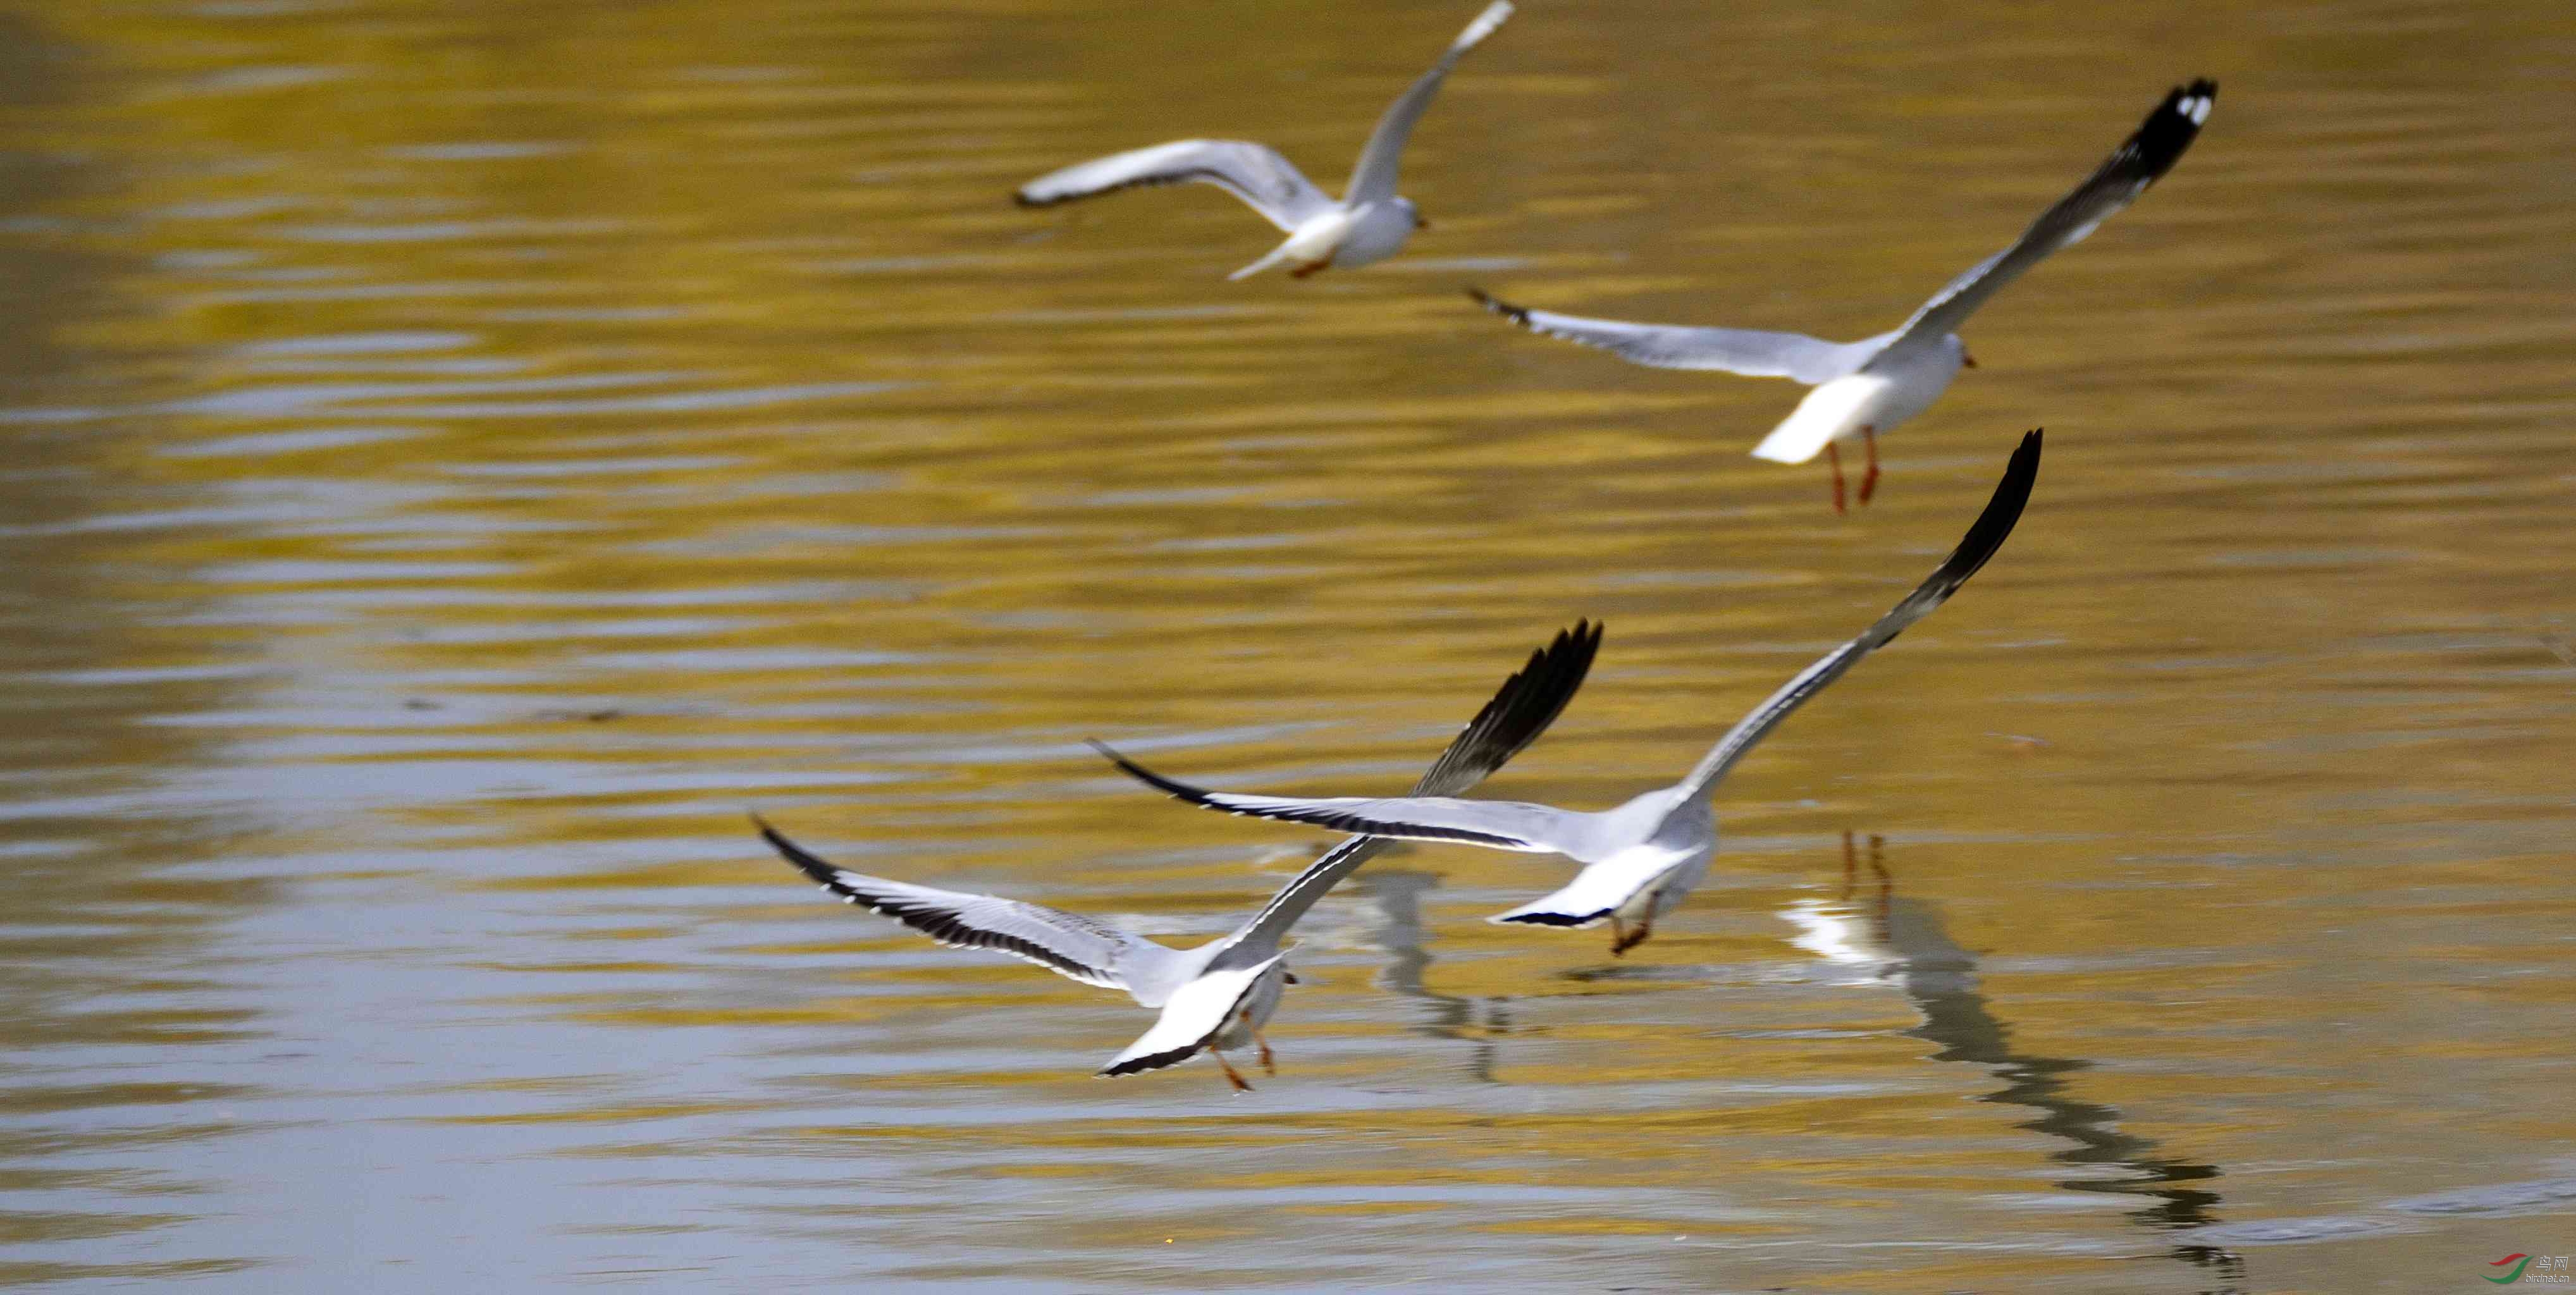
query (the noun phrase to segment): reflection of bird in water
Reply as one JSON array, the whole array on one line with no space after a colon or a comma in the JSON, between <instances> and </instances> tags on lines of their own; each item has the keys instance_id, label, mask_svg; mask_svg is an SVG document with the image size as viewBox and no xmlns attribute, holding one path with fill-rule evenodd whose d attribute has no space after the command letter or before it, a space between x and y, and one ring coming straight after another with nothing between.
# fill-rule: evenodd
<instances>
[{"instance_id":1,"label":"reflection of bird in water","mask_svg":"<svg viewBox=\"0 0 2576 1295\"><path fill-rule=\"evenodd\" d=\"M1480 999L1435 992L1426 987L1424 971L1433 960L1424 948L1425 927L1421 915L1421 894L1440 886L1439 876L1427 872L1380 868L1362 871L1356 882L1384 916L1384 923L1373 935L1391 957L1379 978L1380 987L1427 1005L1427 1019L1413 1031L1426 1037L1472 1041L1467 1073L1478 1082L1499 1083L1495 1075L1496 1037L1511 1031L1510 997L1503 996ZM1481 1006L1484 1018L1481 1026L1475 1021Z\"/></svg>"},{"instance_id":2,"label":"reflection of bird in water","mask_svg":"<svg viewBox=\"0 0 2576 1295\"><path fill-rule=\"evenodd\" d=\"M1882 837L1871 836L1867 864L1876 886L1855 900L1861 862L1847 831L1842 895L1836 902L1798 900L1780 915L1802 931L1793 942L1831 964L1856 972L1854 983L1897 983L1924 1020L1905 1034L1939 1046L1932 1059L1983 1066L2004 1084L1982 1101L2027 1106L2040 1116L2019 1126L2071 1142L2051 1159L2077 1166L2109 1165L2125 1171L2120 1177L2083 1177L2058 1182L2066 1190L2150 1197L2155 1203L2131 1215L2135 1222L2160 1233L2213 1223L2218 1194L2198 1185L2217 1178L2218 1168L2158 1155L2155 1142L2120 1130L2118 1109L2074 1097L2064 1077L2091 1067L2089 1061L2029 1055L2013 1047L2008 1026L1992 1013L1976 977L1977 958L1950 939L1937 908L1926 900L1898 897L1882 858ZM2215 1246L2177 1245L2176 1257L2219 1274L2224 1292L2239 1290L2244 1276L2241 1258Z\"/></svg>"}]
</instances>

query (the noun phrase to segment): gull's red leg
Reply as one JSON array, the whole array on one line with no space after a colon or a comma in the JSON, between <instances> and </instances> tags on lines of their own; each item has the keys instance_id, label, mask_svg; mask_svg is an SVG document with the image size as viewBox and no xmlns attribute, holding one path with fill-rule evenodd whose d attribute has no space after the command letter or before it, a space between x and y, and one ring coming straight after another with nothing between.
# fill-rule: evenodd
<instances>
[{"instance_id":1,"label":"gull's red leg","mask_svg":"<svg viewBox=\"0 0 2576 1295\"><path fill-rule=\"evenodd\" d=\"M1838 449L1834 443L1829 441L1825 448L1832 475L1832 506L1838 516L1845 515L1845 482L1840 463Z\"/></svg>"},{"instance_id":2,"label":"gull's red leg","mask_svg":"<svg viewBox=\"0 0 2576 1295\"><path fill-rule=\"evenodd\" d=\"M1864 506L1870 502L1880 475L1880 466L1876 447L1874 426L1864 426L1862 430L1867 454L1865 471L1857 492L1857 501Z\"/></svg>"},{"instance_id":3,"label":"gull's red leg","mask_svg":"<svg viewBox=\"0 0 2576 1295\"><path fill-rule=\"evenodd\" d=\"M1625 951L1647 941L1651 934L1652 919L1651 914L1635 928L1635 930L1614 943L1613 950L1614 955L1624 955Z\"/></svg>"},{"instance_id":4,"label":"gull's red leg","mask_svg":"<svg viewBox=\"0 0 2576 1295\"><path fill-rule=\"evenodd\" d=\"M1211 1047L1208 1052L1218 1063L1233 1089L1238 1092L1250 1092L1252 1088L1221 1053Z\"/></svg>"},{"instance_id":5,"label":"gull's red leg","mask_svg":"<svg viewBox=\"0 0 2576 1295\"><path fill-rule=\"evenodd\" d=\"M1870 839L1870 864L1879 881L1879 920L1883 930L1892 923L1892 899L1893 879L1883 862L1883 835L1874 833Z\"/></svg>"},{"instance_id":6,"label":"gull's red leg","mask_svg":"<svg viewBox=\"0 0 2576 1295\"><path fill-rule=\"evenodd\" d=\"M1272 1050L1258 1027L1254 1025L1251 1007L1245 1007L1238 1014L1240 1020L1255 1040L1258 1047L1257 1060L1268 1075L1276 1077L1276 1070Z\"/></svg>"}]
</instances>

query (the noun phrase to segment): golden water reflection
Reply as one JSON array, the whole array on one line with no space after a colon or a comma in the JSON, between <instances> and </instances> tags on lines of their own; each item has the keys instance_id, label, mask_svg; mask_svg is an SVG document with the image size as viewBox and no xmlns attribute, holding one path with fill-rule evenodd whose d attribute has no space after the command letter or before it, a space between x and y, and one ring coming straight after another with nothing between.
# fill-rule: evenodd
<instances>
[{"instance_id":1,"label":"golden water reflection","mask_svg":"<svg viewBox=\"0 0 2576 1295\"><path fill-rule=\"evenodd\" d=\"M2422 1290L2550 1237L2566 1215L2571 720L2566 356L2576 304L2570 31L2560 5L2383 2L1856 11L1529 6L1449 82L1405 166L1434 227L1369 271L1227 285L1264 232L1210 191L1134 193L1050 214L1012 209L1009 186L1060 163L1187 132L1249 135L1334 178L1382 105L1463 18L1446 4L1185 22L1133 5L764 1L718 7L290 2L19 6L0 41L0 494L1 850L9 860L6 1280L202 1278L308 1290L909 1281L1040 1289L1604 1285L1706 1289ZM1088 1077L1142 1022L1130 1006L1010 963L945 952L823 902L758 848L745 807L869 871L1033 898L1178 937L1220 931L1321 841L1144 799L1077 745L1095 733L1231 786L1399 785L1505 669L1579 614L1611 627L1587 691L1494 794L1604 805L1684 766L1724 724L1914 579L1982 499L2015 435L2044 423L2051 451L2031 514L1975 588L1785 727L1727 786L1720 871L1636 958L1480 920L1563 875L1550 860L1424 848L1374 864L1304 925L1276 1080L1237 1101L1202 1066L1115 1084ZM1864 336L2019 229L2176 78L2225 83L2208 135L2153 194L1978 315L1979 370L1894 438L1880 502L1838 523L1816 478L1742 456L1795 394L1782 384L1638 370L1499 325L1461 287L1578 311ZM1903 879L1887 908L1959 954L1853 984L1777 917L1838 907L1844 829L1886 834Z\"/></svg>"}]
</instances>

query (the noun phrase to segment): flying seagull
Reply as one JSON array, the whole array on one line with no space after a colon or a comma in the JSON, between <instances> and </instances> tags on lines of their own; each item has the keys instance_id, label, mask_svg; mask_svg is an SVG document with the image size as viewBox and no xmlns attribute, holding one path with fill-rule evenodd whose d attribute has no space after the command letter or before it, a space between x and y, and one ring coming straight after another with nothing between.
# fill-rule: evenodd
<instances>
[{"instance_id":1,"label":"flying seagull","mask_svg":"<svg viewBox=\"0 0 2576 1295\"><path fill-rule=\"evenodd\" d=\"M1190 139L1124 152L1063 168L1025 184L1015 194L1020 206L1046 206L1136 186L1199 182L1217 185L1241 200L1289 235L1274 251L1227 276L1236 281L1283 263L1293 263L1292 276L1303 278L1330 266L1354 268L1392 256L1425 221L1412 201L1396 195L1400 157L1413 128L1460 57L1497 29L1514 11L1508 0L1497 0L1482 11L1432 66L1386 109L1364 147L1341 201L1333 201L1283 156L1264 145L1247 141Z\"/></svg>"},{"instance_id":2,"label":"flying seagull","mask_svg":"<svg viewBox=\"0 0 2576 1295\"><path fill-rule=\"evenodd\" d=\"M1986 300L2053 253L2084 238L2101 222L2127 206L2177 162L2208 119L2218 90L2214 80L2200 79L2173 89L2094 173L2040 216L2013 245L1954 278L1894 331L1853 343L1835 343L1796 333L1632 323L1527 309L1468 288L1475 301L1533 332L1605 349L1643 366L1789 378L1813 388L1791 414L1751 451L1758 458L1785 463L1809 462L1821 449L1833 466L1833 508L1841 514L1846 491L1836 443L1858 436L1866 447L1867 465L1857 492L1860 503L1869 502L1879 475L1875 438L1928 408L1963 368L1975 365L1957 331Z\"/></svg>"},{"instance_id":3,"label":"flying seagull","mask_svg":"<svg viewBox=\"0 0 2576 1295\"><path fill-rule=\"evenodd\" d=\"M1362 836L1345 841L1301 872L1228 936L1182 951L1075 914L1024 902L904 883L848 871L815 856L754 815L762 835L783 857L828 891L953 947L991 949L1024 959L1087 985L1125 991L1144 1007L1161 1010L1156 1024L1106 1065L1100 1076L1123 1076L1175 1065L1203 1051L1213 1055L1235 1090L1250 1088L1219 1050L1255 1043L1264 1069L1276 1074L1262 1029L1278 1006L1282 983L1296 983L1283 964L1282 937L1322 895L1380 851L1387 842ZM1580 621L1533 655L1435 761L1416 786L1418 795L1451 795L1472 788L1540 736L1579 688L1598 649L1600 627Z\"/></svg>"},{"instance_id":4,"label":"flying seagull","mask_svg":"<svg viewBox=\"0 0 2576 1295\"><path fill-rule=\"evenodd\" d=\"M1992 557L2011 531L2029 497L2041 454L2041 432L2034 430L2024 437L1992 498L1956 549L1923 583L1869 628L1802 671L1729 731L1679 784L1645 793L1608 812L1584 813L1535 804L1416 795L1399 798L1299 798L1212 792L1162 777L1095 743L1123 771L1184 801L1229 813L1294 822L1376 837L1465 843L1518 852L1561 854L1585 866L1570 883L1554 893L1491 918L1497 922L1579 928L1610 920L1614 956L1648 939L1654 917L1675 907L1705 875L1719 842L1709 794L1741 757L1806 701L1941 604Z\"/></svg>"}]
</instances>

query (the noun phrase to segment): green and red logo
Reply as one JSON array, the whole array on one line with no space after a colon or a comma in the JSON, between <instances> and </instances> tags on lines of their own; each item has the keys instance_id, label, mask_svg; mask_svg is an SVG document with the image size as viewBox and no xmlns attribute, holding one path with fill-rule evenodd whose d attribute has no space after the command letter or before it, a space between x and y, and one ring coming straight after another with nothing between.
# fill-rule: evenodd
<instances>
[{"instance_id":1,"label":"green and red logo","mask_svg":"<svg viewBox=\"0 0 2576 1295\"><path fill-rule=\"evenodd\" d=\"M2512 1265L2511 1271L2500 1277L2489 1276L2482 1278L2494 1284L2509 1284L2517 1281L2530 1261L2530 1255L2515 1253L2490 1263L2489 1267L2502 1267L2508 1264Z\"/></svg>"}]
</instances>

